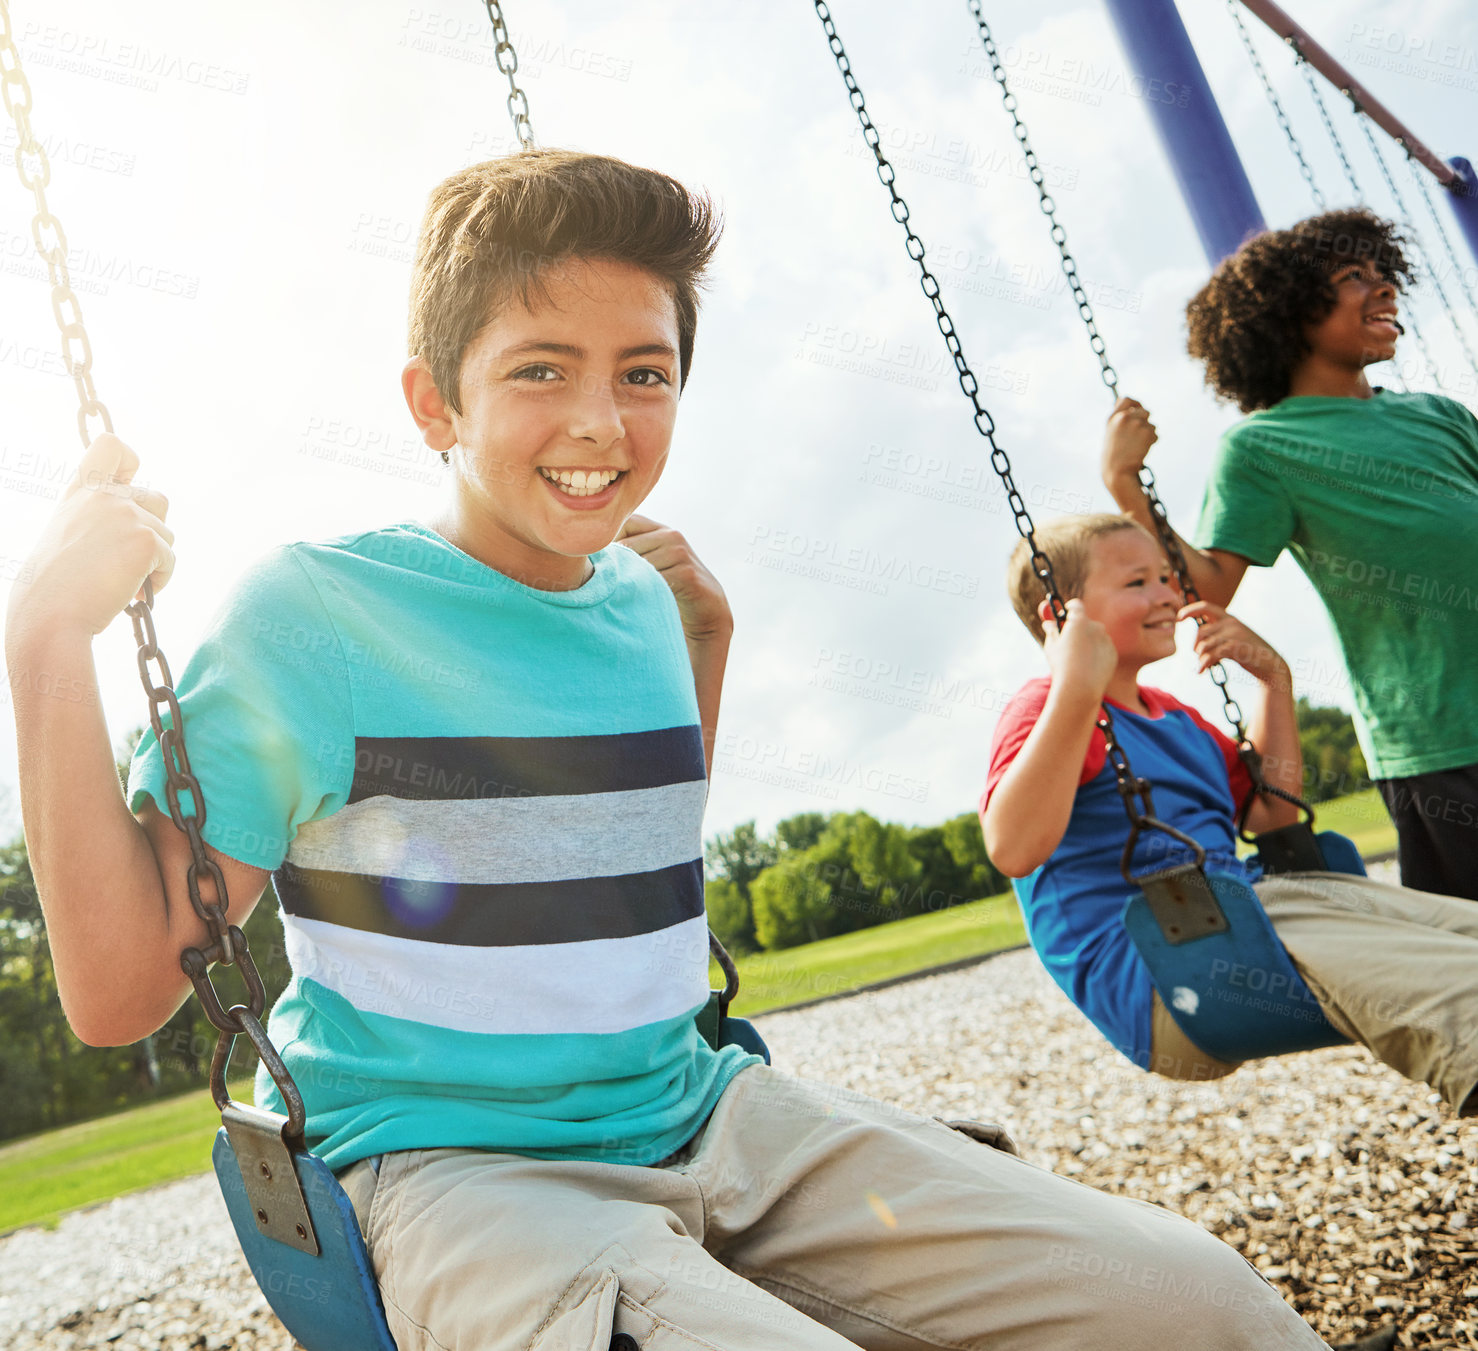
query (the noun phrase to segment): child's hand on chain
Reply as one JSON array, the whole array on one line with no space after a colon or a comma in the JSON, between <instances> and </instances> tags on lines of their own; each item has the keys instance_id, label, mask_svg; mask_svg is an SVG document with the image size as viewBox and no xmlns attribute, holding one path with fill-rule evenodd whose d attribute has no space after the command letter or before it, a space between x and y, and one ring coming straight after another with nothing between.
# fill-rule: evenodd
<instances>
[{"instance_id":1,"label":"child's hand on chain","mask_svg":"<svg viewBox=\"0 0 1478 1351\"><path fill-rule=\"evenodd\" d=\"M681 532L639 515L632 515L624 525L619 540L656 568L671 590L677 603L685 638L690 646L706 644L717 639L727 642L733 631L733 617L725 593L715 577L698 558Z\"/></svg>"},{"instance_id":2,"label":"child's hand on chain","mask_svg":"<svg viewBox=\"0 0 1478 1351\"><path fill-rule=\"evenodd\" d=\"M1104 625L1086 616L1082 600L1074 598L1066 601L1066 620L1060 632L1048 609L1044 621L1044 651L1056 687L1100 702L1118 666L1118 652Z\"/></svg>"},{"instance_id":3,"label":"child's hand on chain","mask_svg":"<svg viewBox=\"0 0 1478 1351\"><path fill-rule=\"evenodd\" d=\"M1282 656L1257 634L1219 605L1203 600L1181 608L1176 618L1200 620L1194 637L1194 648L1198 661L1198 671L1203 673L1218 661L1233 661L1262 683L1281 689L1291 688L1291 673Z\"/></svg>"}]
</instances>

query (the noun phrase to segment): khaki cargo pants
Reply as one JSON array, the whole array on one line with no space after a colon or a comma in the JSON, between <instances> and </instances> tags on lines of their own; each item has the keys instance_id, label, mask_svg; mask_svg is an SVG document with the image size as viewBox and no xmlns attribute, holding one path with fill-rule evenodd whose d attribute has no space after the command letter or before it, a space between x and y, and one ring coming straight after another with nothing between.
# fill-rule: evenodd
<instances>
[{"instance_id":1,"label":"khaki cargo pants","mask_svg":"<svg viewBox=\"0 0 1478 1351\"><path fill-rule=\"evenodd\" d=\"M1435 1088L1453 1109L1469 1116L1478 1114L1478 903L1409 889L1368 878L1336 873L1293 873L1264 878L1253 886L1279 937L1331 1025L1407 1077ZM1156 993L1152 1018L1152 1070L1175 1079L1213 1079L1232 1073L1238 1066L1201 1053L1179 1028Z\"/></svg>"},{"instance_id":2,"label":"khaki cargo pants","mask_svg":"<svg viewBox=\"0 0 1478 1351\"><path fill-rule=\"evenodd\" d=\"M700 1134L680 1153L654 1167L544 1161L463 1149L392 1153L345 1171L400 1351L607 1351L618 1332L648 1351L826 1351L988 1347L995 1351L1220 1351L1323 1347L1323 1343L1234 1250L1183 1218L1143 1202L1116 1198L1047 1172L958 1129L756 1065L738 1073Z\"/></svg>"}]
</instances>

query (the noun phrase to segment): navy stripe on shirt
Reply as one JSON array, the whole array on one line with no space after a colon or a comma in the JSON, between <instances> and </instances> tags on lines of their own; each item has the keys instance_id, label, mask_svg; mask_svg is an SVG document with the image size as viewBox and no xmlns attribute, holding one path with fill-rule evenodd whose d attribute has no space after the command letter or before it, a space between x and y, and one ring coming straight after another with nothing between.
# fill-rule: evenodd
<instances>
[{"instance_id":1,"label":"navy stripe on shirt","mask_svg":"<svg viewBox=\"0 0 1478 1351\"><path fill-rule=\"evenodd\" d=\"M448 800L522 796L572 795L640 789L705 779L706 771L700 730L695 724L637 733L559 737L356 737L355 768L348 804L381 795L414 800Z\"/></svg>"},{"instance_id":2,"label":"navy stripe on shirt","mask_svg":"<svg viewBox=\"0 0 1478 1351\"><path fill-rule=\"evenodd\" d=\"M394 937L461 946L499 947L623 938L657 931L705 913L701 858L660 870L607 877L588 877L546 882L479 884L369 877L349 873L304 869L285 862L272 876L284 910L295 916Z\"/></svg>"}]
</instances>

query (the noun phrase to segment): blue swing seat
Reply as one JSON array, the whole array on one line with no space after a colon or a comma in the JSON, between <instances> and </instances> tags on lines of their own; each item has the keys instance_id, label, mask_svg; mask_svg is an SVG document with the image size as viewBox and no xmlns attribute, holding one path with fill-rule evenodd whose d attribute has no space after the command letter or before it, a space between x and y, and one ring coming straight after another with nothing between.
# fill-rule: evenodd
<instances>
[{"instance_id":1,"label":"blue swing seat","mask_svg":"<svg viewBox=\"0 0 1478 1351\"><path fill-rule=\"evenodd\" d=\"M322 1159L304 1150L290 1155L301 1188L316 1255L263 1233L249 1199L238 1157L224 1125L216 1134L212 1162L235 1231L250 1270L277 1317L306 1351L398 1351L387 1324L368 1249L346 1192ZM720 1014L716 999L708 1006L716 1017L717 1046L735 1044L771 1063L768 1048L750 1021Z\"/></svg>"},{"instance_id":2,"label":"blue swing seat","mask_svg":"<svg viewBox=\"0 0 1478 1351\"><path fill-rule=\"evenodd\" d=\"M1169 1013L1194 1045L1220 1060L1235 1062L1343 1044L1349 1040L1329 1023L1288 955L1251 886L1237 876L1204 874L1188 866L1144 879L1160 883L1171 874L1179 874L1169 888L1169 905L1158 915L1144 891L1126 901L1123 920ZM1352 841L1334 832L1322 832L1316 836L1325 871L1364 875L1364 864ZM1209 895L1197 879L1203 876Z\"/></svg>"},{"instance_id":3,"label":"blue swing seat","mask_svg":"<svg viewBox=\"0 0 1478 1351\"><path fill-rule=\"evenodd\" d=\"M292 1336L309 1351L396 1351L396 1343L389 1332L370 1258L348 1196L323 1160L305 1151L291 1156L319 1249L317 1256L262 1234L250 1204L240 1167L225 1127L215 1136L213 1165L244 1256L268 1303Z\"/></svg>"}]
</instances>

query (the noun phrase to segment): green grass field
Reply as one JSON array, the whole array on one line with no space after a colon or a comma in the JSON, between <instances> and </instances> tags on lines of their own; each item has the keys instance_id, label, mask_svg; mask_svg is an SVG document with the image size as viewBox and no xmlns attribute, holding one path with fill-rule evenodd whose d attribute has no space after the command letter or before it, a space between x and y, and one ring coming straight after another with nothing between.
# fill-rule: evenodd
<instances>
[{"instance_id":1,"label":"green grass field","mask_svg":"<svg viewBox=\"0 0 1478 1351\"><path fill-rule=\"evenodd\" d=\"M1350 837L1363 857L1370 858L1393 852L1396 847L1396 831L1376 788L1317 804L1314 809L1316 814L1315 831L1331 830ZM1239 845L1239 852L1244 855L1251 852L1251 845Z\"/></svg>"},{"instance_id":2,"label":"green grass field","mask_svg":"<svg viewBox=\"0 0 1478 1351\"><path fill-rule=\"evenodd\" d=\"M210 1169L210 1148L221 1119L208 1092L203 1090L42 1134L0 1146L0 1233L27 1225L50 1224L70 1210ZM249 1081L231 1086L236 1097L250 1098Z\"/></svg>"},{"instance_id":3,"label":"green grass field","mask_svg":"<svg viewBox=\"0 0 1478 1351\"><path fill-rule=\"evenodd\" d=\"M1316 830L1335 830L1351 838L1364 857L1371 857L1395 851L1396 845L1396 832L1377 789L1372 789L1316 805Z\"/></svg>"},{"instance_id":4,"label":"green grass field","mask_svg":"<svg viewBox=\"0 0 1478 1351\"><path fill-rule=\"evenodd\" d=\"M210 1144L220 1120L208 1093L204 1090L0 1146L0 1233L26 1225L51 1223L68 1211L209 1169ZM1024 943L1026 934L1013 896L1003 895L778 952L754 954L739 960L741 991L732 1011L742 1017L835 994ZM1349 835L1365 855L1394 850L1395 834L1375 789L1318 806L1318 827ZM233 1091L247 1097L250 1088L241 1083Z\"/></svg>"},{"instance_id":5,"label":"green grass field","mask_svg":"<svg viewBox=\"0 0 1478 1351\"><path fill-rule=\"evenodd\" d=\"M947 911L909 918L777 952L753 954L739 960L740 992L730 1012L745 1016L845 992L888 979L1024 943L1025 931L1014 897L1008 894L955 907ZM716 986L722 979L715 965L712 972Z\"/></svg>"}]
</instances>

